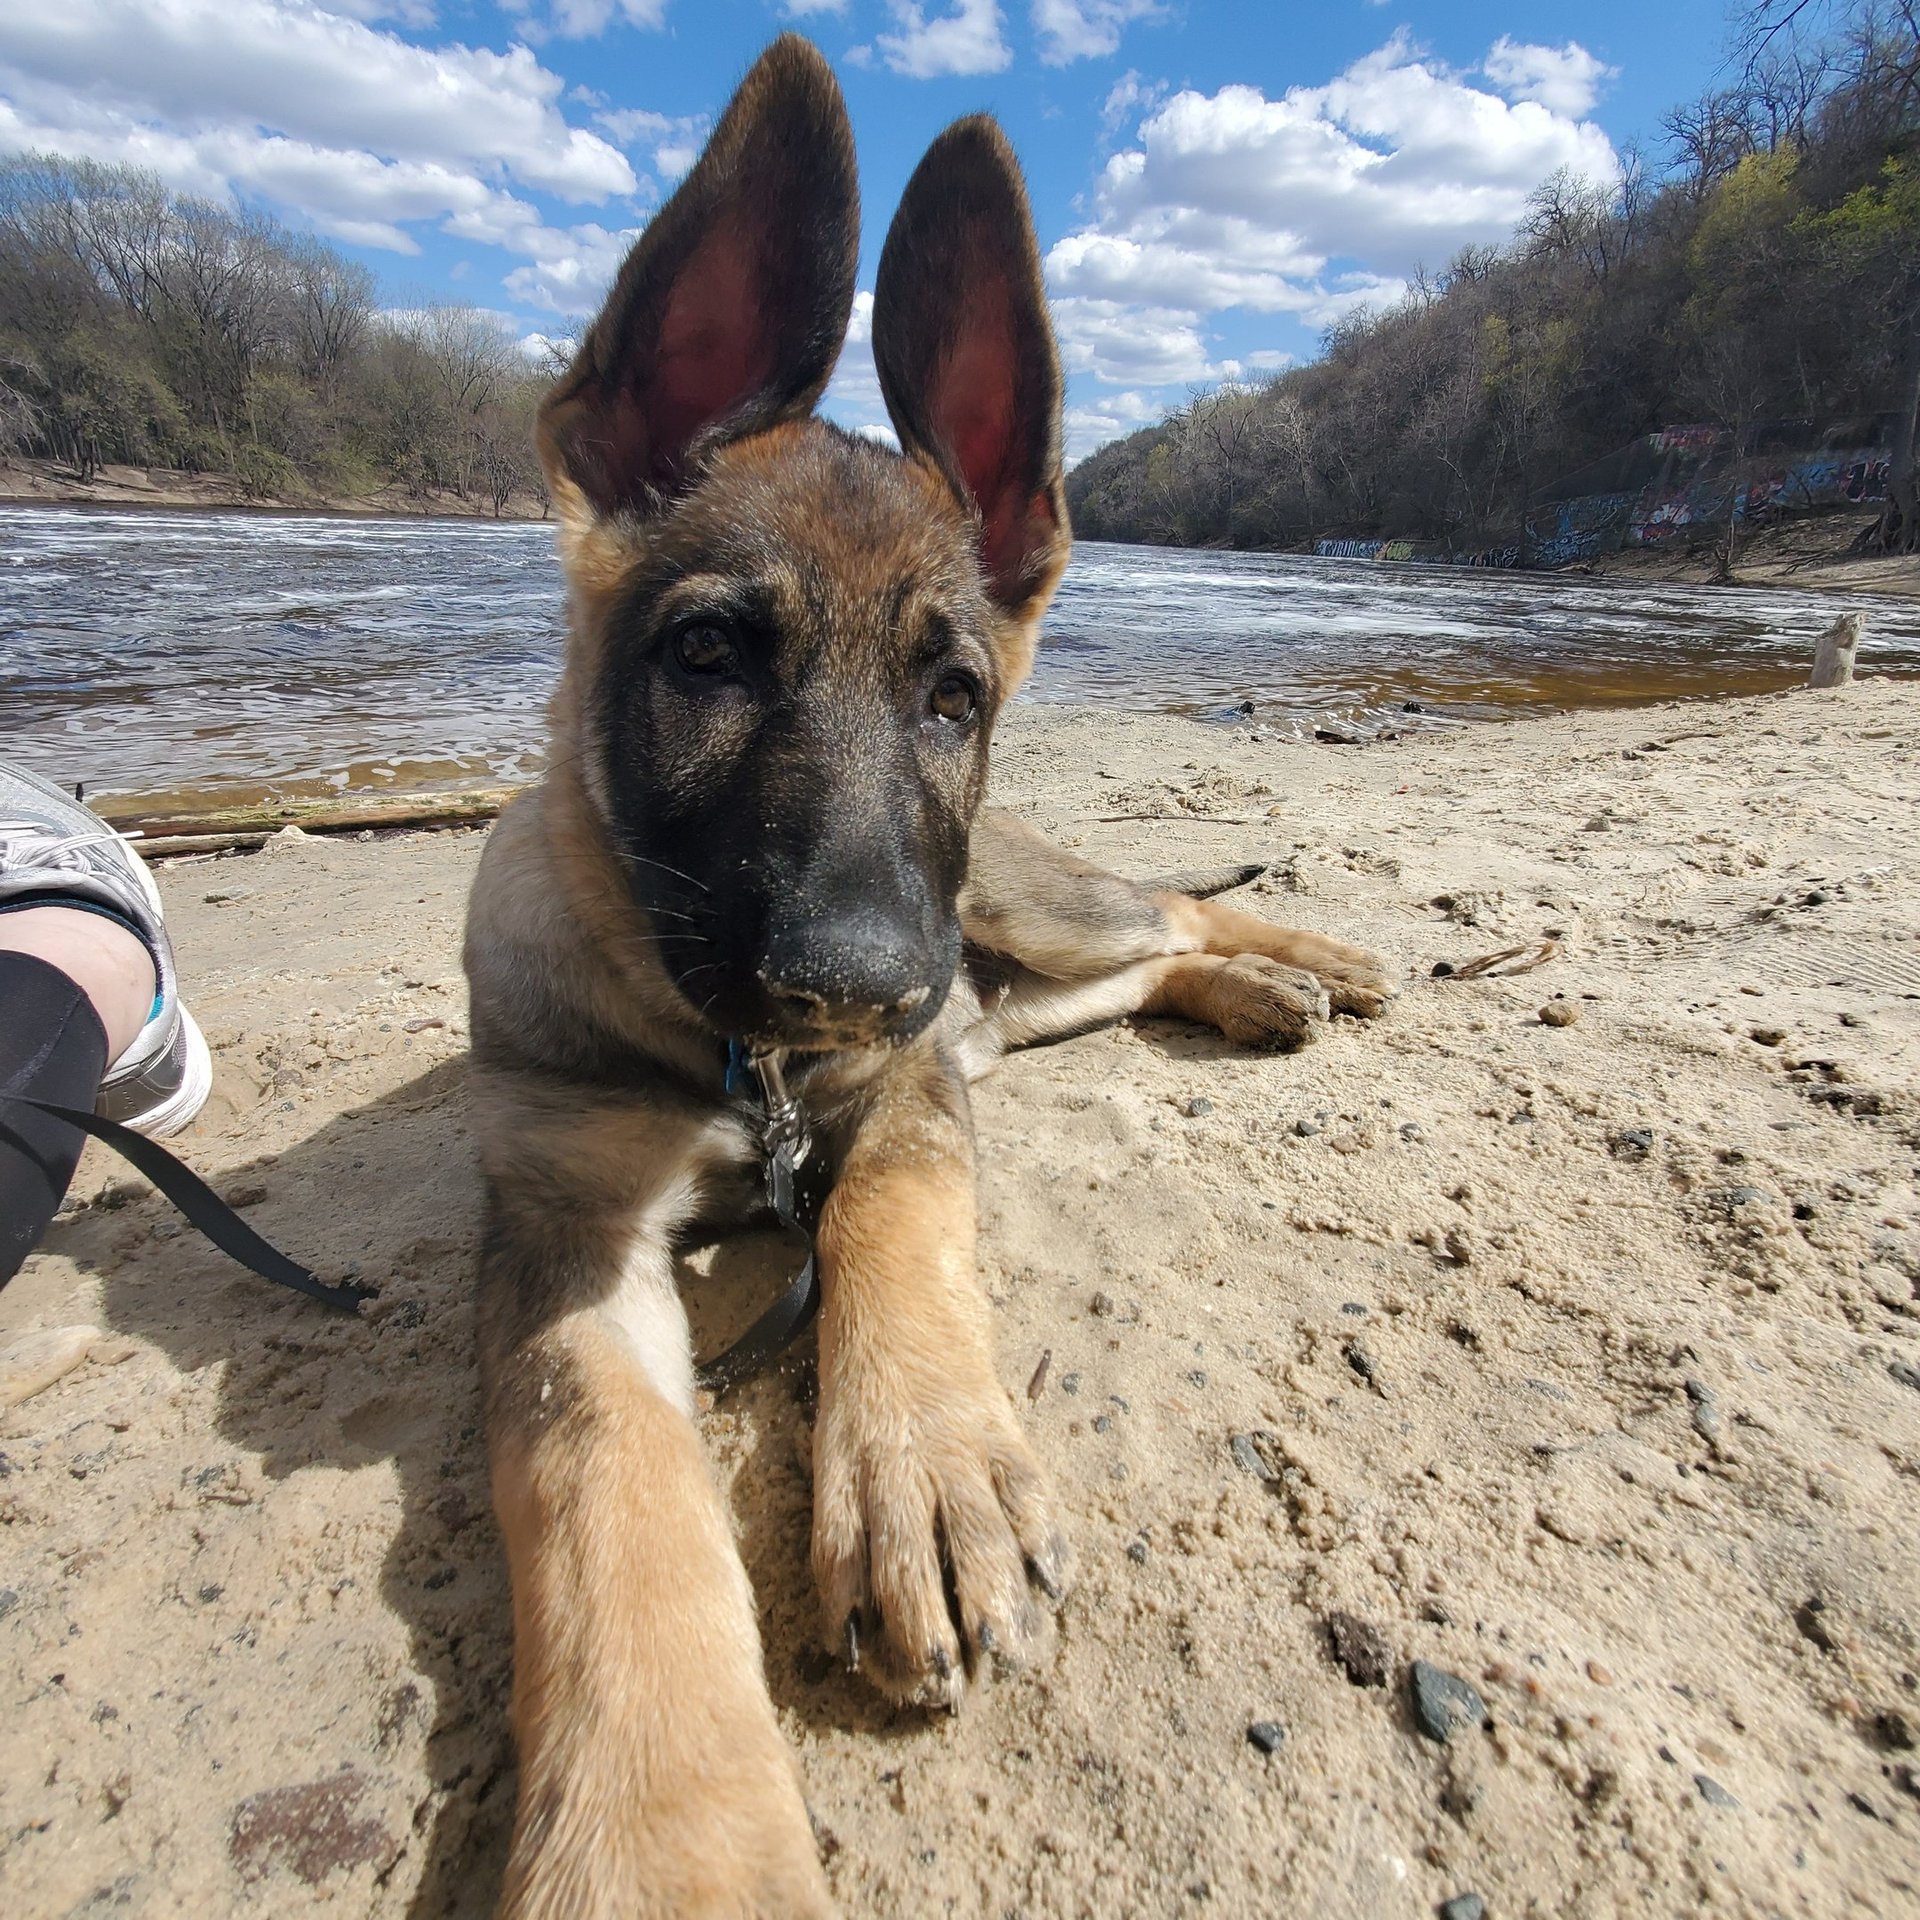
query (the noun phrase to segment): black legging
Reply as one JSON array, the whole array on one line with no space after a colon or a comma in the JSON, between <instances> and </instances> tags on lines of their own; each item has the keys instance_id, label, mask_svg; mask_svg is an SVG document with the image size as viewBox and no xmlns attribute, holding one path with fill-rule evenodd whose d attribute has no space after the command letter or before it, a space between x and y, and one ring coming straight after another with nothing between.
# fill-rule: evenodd
<instances>
[{"instance_id":1,"label":"black legging","mask_svg":"<svg viewBox=\"0 0 1920 1920\"><path fill-rule=\"evenodd\" d=\"M83 1111L92 1111L107 1063L107 1035L85 992L55 965L29 955L0 950L0 1093L12 1093ZM77 1128L13 1101L0 1101L0 1286L11 1280L32 1250L64 1197L85 1141Z\"/></svg>"}]
</instances>

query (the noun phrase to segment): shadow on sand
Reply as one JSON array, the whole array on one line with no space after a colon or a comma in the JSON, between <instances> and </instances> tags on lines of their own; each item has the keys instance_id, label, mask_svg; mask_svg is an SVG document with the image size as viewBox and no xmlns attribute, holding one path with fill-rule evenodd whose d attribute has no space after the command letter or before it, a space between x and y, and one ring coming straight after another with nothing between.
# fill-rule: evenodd
<instances>
[{"instance_id":1,"label":"shadow on sand","mask_svg":"<svg viewBox=\"0 0 1920 1920\"><path fill-rule=\"evenodd\" d=\"M221 1365L213 1424L220 1438L254 1455L270 1488L309 1468L353 1470L391 1460L400 1502L378 1581L381 1599L410 1635L407 1671L375 1677L355 1726L314 1729L311 1782L249 1782L281 1828L278 1861L318 1887L335 1869L373 1862L381 1885L412 1886L409 1920L489 1914L497 1897L511 1824L515 1776L508 1724L511 1640L506 1570L491 1516L473 1346L471 1302L480 1188L467 1136L465 1059L446 1060L283 1150L231 1168L213 1182L258 1228L328 1278L353 1277L380 1293L351 1321L245 1275L171 1220L156 1195L139 1204L152 1228L129 1259L124 1214L90 1208L56 1224L47 1245L100 1275L106 1323L157 1345L184 1375ZM811 1418L813 1343L809 1334L779 1371L740 1387L703 1421L712 1468L730 1503L760 1612L770 1687L792 1737L842 1730L907 1737L925 1721L896 1712L822 1652L807 1546L811 1503L803 1433ZM789 1275L791 1250L777 1235L750 1234L695 1253L681 1264L697 1353L715 1352L738 1333ZM366 1774L368 1794L340 1785L342 1771ZM276 1578L290 1588L303 1570L286 1568Z\"/></svg>"}]
</instances>

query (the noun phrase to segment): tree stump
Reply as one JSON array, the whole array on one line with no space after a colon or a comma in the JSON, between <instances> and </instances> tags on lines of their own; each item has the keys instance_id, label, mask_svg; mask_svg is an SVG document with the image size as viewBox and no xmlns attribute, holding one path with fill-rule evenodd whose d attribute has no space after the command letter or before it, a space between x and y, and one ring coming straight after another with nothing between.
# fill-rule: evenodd
<instances>
[{"instance_id":1,"label":"tree stump","mask_svg":"<svg viewBox=\"0 0 1920 1920\"><path fill-rule=\"evenodd\" d=\"M1856 656L1863 629L1863 617L1858 613L1842 614L1817 640L1812 672L1809 684L1810 688L1837 688L1849 684L1853 678Z\"/></svg>"}]
</instances>

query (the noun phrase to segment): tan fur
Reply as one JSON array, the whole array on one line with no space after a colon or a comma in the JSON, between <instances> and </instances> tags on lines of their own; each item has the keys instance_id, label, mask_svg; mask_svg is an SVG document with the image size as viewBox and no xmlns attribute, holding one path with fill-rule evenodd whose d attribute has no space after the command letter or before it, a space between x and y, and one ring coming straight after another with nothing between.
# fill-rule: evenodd
<instances>
[{"instance_id":1,"label":"tan fur","mask_svg":"<svg viewBox=\"0 0 1920 1920\"><path fill-rule=\"evenodd\" d=\"M1325 986L1333 1011L1368 1017L1377 1016L1392 993L1381 977L1378 959L1365 950L1315 932L1284 928L1211 900L1199 900L1175 893L1155 896L1178 940L1189 941L1207 954L1228 957L1243 954L1263 955L1283 966L1315 975Z\"/></svg>"},{"instance_id":2,"label":"tan fur","mask_svg":"<svg viewBox=\"0 0 1920 1920\"><path fill-rule=\"evenodd\" d=\"M830 1911L795 1773L762 1683L752 1599L690 1424L639 1379L617 1341L585 1314L560 1324L527 1351L495 1397L494 1498L506 1543L515 1605L515 1724L522 1770L513 1851L500 1911L514 1920L581 1920L581 1916L823 1915Z\"/></svg>"},{"instance_id":3,"label":"tan fur","mask_svg":"<svg viewBox=\"0 0 1920 1920\"><path fill-rule=\"evenodd\" d=\"M966 1129L904 1071L890 1078L827 1200L816 1234L823 1282L813 1558L828 1643L856 1658L879 1684L898 1696L957 1703L969 1656L983 1650L1016 1660L1028 1655L1045 1621L1027 1594L1029 1564L1056 1590L1064 1583L1067 1555L1051 1492L992 1370L987 1307L974 1270L975 1204L971 1147ZM948 1609L949 1572L958 1624Z\"/></svg>"}]
</instances>

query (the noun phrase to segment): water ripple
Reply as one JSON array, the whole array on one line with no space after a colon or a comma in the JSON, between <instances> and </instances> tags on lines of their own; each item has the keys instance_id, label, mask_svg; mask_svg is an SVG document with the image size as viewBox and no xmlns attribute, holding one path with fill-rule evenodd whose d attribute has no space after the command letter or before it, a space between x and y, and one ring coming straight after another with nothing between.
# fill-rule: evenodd
<instances>
[{"instance_id":1,"label":"water ripple","mask_svg":"<svg viewBox=\"0 0 1920 1920\"><path fill-rule=\"evenodd\" d=\"M546 702L560 665L564 610L549 525L48 508L0 509L0 746L29 765L98 793L199 793L224 802L275 794L448 785L523 777L542 763ZM1456 723L1504 712L1765 690L1803 678L1814 635L1853 599L1786 588L1735 592L1087 544L1075 553L1025 698L1179 710L1241 723L1300 734L1331 719L1364 726ZM1920 602L1872 602L1862 664L1870 671L1920 672Z\"/></svg>"}]
</instances>

